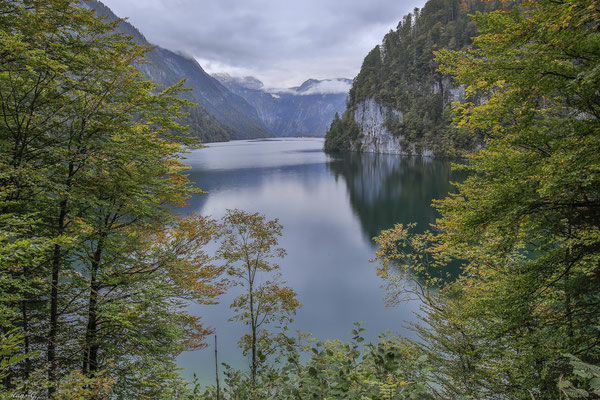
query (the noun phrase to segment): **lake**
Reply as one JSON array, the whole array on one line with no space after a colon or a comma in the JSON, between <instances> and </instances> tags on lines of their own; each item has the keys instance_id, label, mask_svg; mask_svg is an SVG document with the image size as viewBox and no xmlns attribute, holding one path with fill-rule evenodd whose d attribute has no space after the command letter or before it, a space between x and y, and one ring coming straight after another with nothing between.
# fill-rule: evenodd
<instances>
[{"instance_id":1,"label":"lake","mask_svg":"<svg viewBox=\"0 0 600 400\"><path fill-rule=\"evenodd\" d=\"M184 212L194 212L219 218L229 209L236 208L264 214L270 219L277 218L284 227L280 245L287 250L288 256L280 261L283 277L296 292L302 304L290 328L312 333L315 338L349 340L353 322L365 321L366 341L376 341L379 333L389 330L411 336L411 332L404 327L408 321L415 321L419 303L415 300L387 310L382 300L384 295L373 264L368 261L374 257L375 247L372 237L397 223L416 222L422 231L436 219L436 213L430 206L432 199L444 197L452 188L450 164L445 161L392 155L354 154L330 156L323 153L323 139L270 139L210 144L209 148L195 150L187 156L187 163L191 166L190 179L207 194L193 196ZM219 343L219 361L244 369L249 364L237 346L237 340L250 329L239 323L227 321L233 315L228 307L239 288L221 298L221 304L214 306L192 306L193 313L202 317L204 324L216 329ZM214 348L210 348L182 354L177 361L187 378L196 373L202 383L214 383Z\"/></svg>"}]
</instances>

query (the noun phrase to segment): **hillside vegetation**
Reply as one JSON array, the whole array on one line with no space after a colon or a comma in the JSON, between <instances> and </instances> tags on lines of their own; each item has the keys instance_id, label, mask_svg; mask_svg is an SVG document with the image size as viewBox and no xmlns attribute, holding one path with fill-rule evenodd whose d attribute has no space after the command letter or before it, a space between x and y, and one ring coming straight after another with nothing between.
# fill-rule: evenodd
<instances>
[{"instance_id":1,"label":"hillside vegetation","mask_svg":"<svg viewBox=\"0 0 600 400\"><path fill-rule=\"evenodd\" d=\"M415 144L418 150L430 149L437 155L454 154L457 149L470 149L481 142L480 138L462 135L452 127L451 105L453 101L464 100L464 89L452 83L450 77L438 71L439 64L435 61L435 52L442 49L463 50L472 45L472 38L479 30L469 14L497 9L501 3L497 1L463 0L429 0L423 8L405 16L399 23L396 30L391 30L383 39L382 44L375 47L364 59L360 73L354 80L349 96L348 107L343 116L334 120L326 137L325 149L329 151L361 150L358 140L363 133L354 121L355 110L362 101L373 99L382 106L401 111L402 119L388 118L385 125L395 136L404 138L402 142Z\"/></svg>"},{"instance_id":2,"label":"hillside vegetation","mask_svg":"<svg viewBox=\"0 0 600 400\"><path fill-rule=\"evenodd\" d=\"M448 141L463 137L484 144L468 154L468 163L455 167L468 175L450 196L433 203L440 215L428 232L413 224L397 225L378 234L374 259L391 307L416 297L422 304L412 339L386 332L374 343L366 343L360 322L355 324L350 341L313 339L308 333L291 334L287 328L300 304L295 292L279 278L279 261L287 252L279 246L283 225L261 214L229 209L219 222L207 216L181 216L174 211L199 192L189 180L183 150L198 143L179 122L190 103L182 98L182 82L161 90L138 69L149 50L114 31L118 27L68 0L0 0L0 359L0 399L94 400L147 399L173 400L303 399L396 400L465 399L508 400L598 399L600 395L600 95L600 0L524 0L515 7L473 16L479 30L471 48L440 50L433 61L475 100L454 105L454 130L446 130ZM177 368L177 355L206 346L211 332L191 310L215 302L232 285L238 288L230 306L234 319L249 328L238 344L251 361L246 371L223 365L224 385L201 387L185 381ZM494 3L430 1L418 17L403 22L409 32L419 33L419 22L438 12L448 26L466 11ZM361 95L355 89L349 104L371 96L391 106L396 96L384 99L386 77L376 81L371 71L356 80L373 86ZM385 65L386 55L374 54L365 65ZM356 124L349 111L333 124ZM457 29L445 38L457 41L465 32ZM458 277L444 279L459 264Z\"/></svg>"}]
</instances>

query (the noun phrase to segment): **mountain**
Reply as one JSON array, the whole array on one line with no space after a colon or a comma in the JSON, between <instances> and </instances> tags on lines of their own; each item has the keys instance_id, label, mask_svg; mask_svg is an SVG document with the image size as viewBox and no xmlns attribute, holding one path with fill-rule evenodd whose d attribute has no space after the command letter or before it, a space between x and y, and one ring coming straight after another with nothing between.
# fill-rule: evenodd
<instances>
[{"instance_id":1,"label":"mountain","mask_svg":"<svg viewBox=\"0 0 600 400\"><path fill-rule=\"evenodd\" d=\"M262 123L277 136L281 137L300 136L323 136L337 113L341 113L345 110L348 91L351 86L352 81L348 79L335 79L321 80L309 79L299 86L286 89L266 89L261 81L253 77L233 77L226 74L214 74L213 76L217 79L231 91L243 98L255 108Z\"/></svg>"},{"instance_id":2,"label":"mountain","mask_svg":"<svg viewBox=\"0 0 600 400\"><path fill-rule=\"evenodd\" d=\"M246 100L230 91L218 81L205 72L196 60L161 47L157 46L145 56L149 63L139 64L138 69L161 87L168 87L186 78L185 86L194 90L183 95L198 105L188 110L190 114L183 122L189 125L191 134L199 137L204 141L225 141L231 139L244 139L274 136L262 123L256 110ZM117 30L131 36L136 43L140 44L149 45L145 37L133 25L123 20L118 26ZM82 3L86 7L92 8L111 21L117 19L116 15L100 1L94 0L88 0Z\"/></svg>"},{"instance_id":3,"label":"mountain","mask_svg":"<svg viewBox=\"0 0 600 400\"><path fill-rule=\"evenodd\" d=\"M384 38L381 45L376 46L364 59L360 72L354 80L349 94L348 107L341 117L334 120L326 136L325 149L329 151L355 151L412 155L437 156L454 155L457 150L469 150L481 145L481 139L462 136L451 124L452 118L451 105L454 101L465 102L465 88L453 84L450 78L437 71L438 66L434 58L434 51L443 48L458 50L468 48L472 43L471 38L477 34L477 27L468 15L497 9L503 4L499 1L471 0L429 0L422 9L404 17L395 30L390 31ZM482 100L474 97L469 99L476 102Z\"/></svg>"}]
</instances>

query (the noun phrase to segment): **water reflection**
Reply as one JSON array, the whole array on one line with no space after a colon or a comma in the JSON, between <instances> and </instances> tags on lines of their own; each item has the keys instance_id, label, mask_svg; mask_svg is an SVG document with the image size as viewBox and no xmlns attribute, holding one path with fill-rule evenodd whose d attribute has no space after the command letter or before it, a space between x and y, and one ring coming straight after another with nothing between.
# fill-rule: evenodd
<instances>
[{"instance_id":1,"label":"water reflection","mask_svg":"<svg viewBox=\"0 0 600 400\"><path fill-rule=\"evenodd\" d=\"M419 231L425 231L438 215L435 209L430 206L432 200L445 197L453 188L450 183L451 177L455 178L448 162L424 158L408 157L404 158L396 155L372 154L345 154L337 157L327 165L337 180L341 178L347 185L350 202L360 221L363 231L368 239L377 236L381 230L390 228L397 223L405 224L415 222Z\"/></svg>"}]
</instances>

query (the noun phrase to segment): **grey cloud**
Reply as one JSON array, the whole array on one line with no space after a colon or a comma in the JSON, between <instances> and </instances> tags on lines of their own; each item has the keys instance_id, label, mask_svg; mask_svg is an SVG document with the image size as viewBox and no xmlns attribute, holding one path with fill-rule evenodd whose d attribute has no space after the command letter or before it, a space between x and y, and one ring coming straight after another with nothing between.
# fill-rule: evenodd
<instances>
[{"instance_id":1,"label":"grey cloud","mask_svg":"<svg viewBox=\"0 0 600 400\"><path fill-rule=\"evenodd\" d=\"M193 55L210 72L228 72L232 74L254 75L264 81L267 86L285 87L300 83L308 78L354 77L358 72L363 59L370 49L380 42L385 33L396 26L403 15L424 4L425 0L196 0L104 0L105 4L113 9L118 16L127 17L151 42L173 50Z\"/></svg>"}]
</instances>

